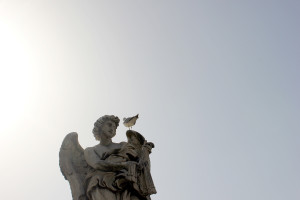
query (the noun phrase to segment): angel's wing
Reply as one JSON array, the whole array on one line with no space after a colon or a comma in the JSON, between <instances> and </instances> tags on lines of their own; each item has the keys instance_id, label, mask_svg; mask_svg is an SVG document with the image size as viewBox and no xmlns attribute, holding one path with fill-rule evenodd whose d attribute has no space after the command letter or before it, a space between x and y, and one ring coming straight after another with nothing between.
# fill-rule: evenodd
<instances>
[{"instance_id":1,"label":"angel's wing","mask_svg":"<svg viewBox=\"0 0 300 200\"><path fill-rule=\"evenodd\" d=\"M74 132L72 132L65 136L65 137L62 143L59 154L59 163L61 171L66 180L68 180L71 188L73 200L86 200L87 198L85 192L85 185L84 180L88 170L88 165L85 160L84 156L84 152L78 141L78 134Z\"/></svg>"}]
</instances>

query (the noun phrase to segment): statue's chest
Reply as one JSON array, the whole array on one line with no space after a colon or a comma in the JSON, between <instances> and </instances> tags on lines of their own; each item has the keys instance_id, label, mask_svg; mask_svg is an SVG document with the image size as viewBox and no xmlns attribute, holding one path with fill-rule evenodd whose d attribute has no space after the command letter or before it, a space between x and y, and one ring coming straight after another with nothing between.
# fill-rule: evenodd
<instances>
[{"instance_id":1,"label":"statue's chest","mask_svg":"<svg viewBox=\"0 0 300 200\"><path fill-rule=\"evenodd\" d=\"M117 145L113 145L108 147L106 146L98 146L98 147L94 149L96 153L99 157L101 159L102 159L104 155L112 151L113 150L118 148L118 147Z\"/></svg>"},{"instance_id":2,"label":"statue's chest","mask_svg":"<svg viewBox=\"0 0 300 200\"><path fill-rule=\"evenodd\" d=\"M97 154L100 159L102 158L106 151L107 153L108 149L109 148L101 147L97 147L99 148L95 148L94 150L96 154Z\"/></svg>"}]
</instances>

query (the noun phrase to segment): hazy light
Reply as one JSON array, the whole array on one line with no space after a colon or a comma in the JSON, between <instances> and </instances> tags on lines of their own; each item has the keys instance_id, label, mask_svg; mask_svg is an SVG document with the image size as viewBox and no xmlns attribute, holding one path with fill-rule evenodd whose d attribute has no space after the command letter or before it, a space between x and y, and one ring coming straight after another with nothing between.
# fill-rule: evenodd
<instances>
[{"instance_id":1,"label":"hazy light","mask_svg":"<svg viewBox=\"0 0 300 200\"><path fill-rule=\"evenodd\" d=\"M0 117L1 123L0 132L5 134L5 130L8 128L20 118L28 105L28 101L31 94L30 89L32 77L30 77L30 65L24 44L18 36L16 32L11 29L5 24L0 22L0 53L1 57L0 62L0 89L1 93L0 104L0 108L1 112Z\"/></svg>"}]
</instances>

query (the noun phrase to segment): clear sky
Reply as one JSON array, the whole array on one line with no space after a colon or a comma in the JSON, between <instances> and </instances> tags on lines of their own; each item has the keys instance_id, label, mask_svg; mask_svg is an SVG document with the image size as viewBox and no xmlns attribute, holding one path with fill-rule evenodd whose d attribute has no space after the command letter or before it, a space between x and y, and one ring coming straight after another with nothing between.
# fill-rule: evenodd
<instances>
[{"instance_id":1,"label":"clear sky","mask_svg":"<svg viewBox=\"0 0 300 200\"><path fill-rule=\"evenodd\" d=\"M1 158L0 173L1 199L48 200L62 200L71 199L69 184L62 176L58 164L58 154L61 143L66 133L78 131L80 144L85 148L97 144L92 134L93 123L102 115L113 114L121 118L141 114L134 129L156 144L151 156L153 177L158 193L152 196L152 200L300 200L300 46L300 0L255 0L233 1L195 0L179 1L175 0L143 1L124 0L120 1L62 1L28 1L0 0L0 121L0 152ZM120 124L114 142L126 141L125 127Z\"/></svg>"}]
</instances>

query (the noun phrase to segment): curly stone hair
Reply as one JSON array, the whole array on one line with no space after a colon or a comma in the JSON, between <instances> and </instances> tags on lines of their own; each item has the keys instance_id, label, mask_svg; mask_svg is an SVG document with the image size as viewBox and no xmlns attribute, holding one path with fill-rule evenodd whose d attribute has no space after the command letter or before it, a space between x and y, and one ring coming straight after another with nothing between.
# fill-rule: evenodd
<instances>
[{"instance_id":1,"label":"curly stone hair","mask_svg":"<svg viewBox=\"0 0 300 200\"><path fill-rule=\"evenodd\" d=\"M105 115L101 117L94 123L94 125L93 132L95 139L100 141L100 136L102 132L102 125L106 122L110 120L111 121L115 123L116 127L118 127L120 120L117 116L111 115Z\"/></svg>"}]
</instances>

